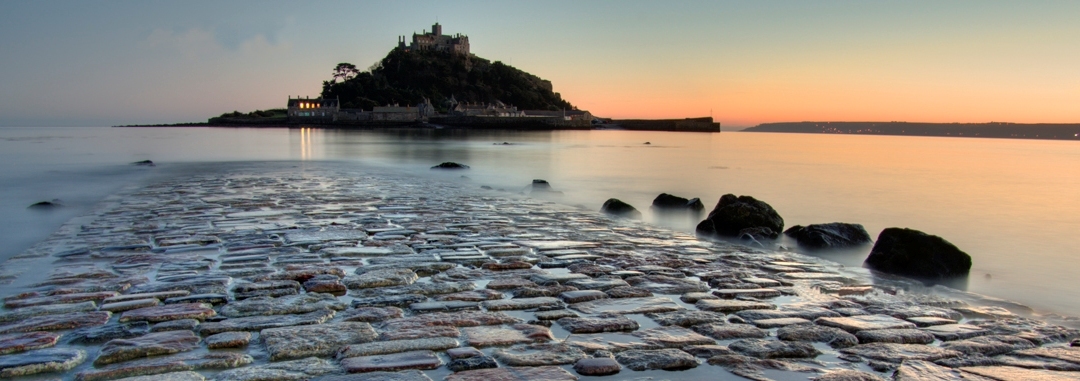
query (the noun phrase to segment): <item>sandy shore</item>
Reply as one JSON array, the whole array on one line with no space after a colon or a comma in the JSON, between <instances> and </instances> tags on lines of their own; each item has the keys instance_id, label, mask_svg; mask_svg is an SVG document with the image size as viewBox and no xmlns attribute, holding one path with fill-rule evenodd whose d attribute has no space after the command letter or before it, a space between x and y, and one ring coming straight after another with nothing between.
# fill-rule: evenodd
<instances>
[{"instance_id":1,"label":"sandy shore","mask_svg":"<svg viewBox=\"0 0 1080 381\"><path fill-rule=\"evenodd\" d=\"M513 194L480 189L480 184L359 171L335 164L229 164L209 171L194 171L124 191L107 199L94 213L72 220L47 240L2 264L4 308L0 313L0 378L99 380L151 376L156 380L253 380L354 379L421 380L722 379L993 379L1080 379L1080 349L1071 346L1077 330L1033 318L1023 306L945 289L926 289L907 281L872 279L869 273L794 253L764 251L729 243L704 241L685 234Z\"/></svg>"}]
</instances>

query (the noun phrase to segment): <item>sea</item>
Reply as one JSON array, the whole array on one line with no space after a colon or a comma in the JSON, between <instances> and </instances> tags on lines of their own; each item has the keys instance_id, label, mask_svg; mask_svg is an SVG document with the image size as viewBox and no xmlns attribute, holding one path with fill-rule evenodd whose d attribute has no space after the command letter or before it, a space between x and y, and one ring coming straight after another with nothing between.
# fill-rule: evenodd
<instances>
[{"instance_id":1,"label":"sea","mask_svg":"<svg viewBox=\"0 0 1080 381\"><path fill-rule=\"evenodd\" d=\"M608 130L574 131L512 131L429 129L358 130L305 128L222 128L0 127L0 261L12 257L49 236L68 220L91 212L98 202L127 188L227 162L267 162L296 167L315 160L410 175L468 182L512 193L527 193L533 179L544 179L563 194L553 201L595 211L609 198L621 199L641 211L646 222L691 233L697 221L653 215L648 207L660 192L701 199L709 211L723 194L749 195L773 205L789 226L836 222L861 223L874 238L886 227L907 227L945 238L973 257L971 275L948 286L1028 305L1041 315L1080 316L1080 289L1074 284L1080 265L1080 143L1068 141L737 132L709 133L655 132ZM772 249L798 251L850 266L861 266L871 246L842 251L807 252L788 238L773 242L747 243ZM465 171L432 171L429 167L449 160L472 167ZM53 201L61 206L45 209L27 207L41 201ZM131 164L143 160L154 161L154 167Z\"/></svg>"}]
</instances>

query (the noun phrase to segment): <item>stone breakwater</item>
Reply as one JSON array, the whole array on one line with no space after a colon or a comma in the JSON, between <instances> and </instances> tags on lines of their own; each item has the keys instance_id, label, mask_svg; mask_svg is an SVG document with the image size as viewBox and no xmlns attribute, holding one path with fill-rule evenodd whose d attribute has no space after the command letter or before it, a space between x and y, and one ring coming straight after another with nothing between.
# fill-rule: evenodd
<instances>
[{"instance_id":1,"label":"stone breakwater","mask_svg":"<svg viewBox=\"0 0 1080 381\"><path fill-rule=\"evenodd\" d=\"M4 310L0 311L0 377L26 379L123 380L451 380L700 379L940 380L1080 379L1080 348L1073 347L1076 330L1017 315L1004 308L973 305L938 295L908 292L899 286L873 282L862 273L794 253L762 251L631 222L610 220L601 214L479 189L475 185L352 171L327 165L301 168L244 167L170 178L113 196L94 214L71 221L49 239L2 265Z\"/></svg>"}]
</instances>

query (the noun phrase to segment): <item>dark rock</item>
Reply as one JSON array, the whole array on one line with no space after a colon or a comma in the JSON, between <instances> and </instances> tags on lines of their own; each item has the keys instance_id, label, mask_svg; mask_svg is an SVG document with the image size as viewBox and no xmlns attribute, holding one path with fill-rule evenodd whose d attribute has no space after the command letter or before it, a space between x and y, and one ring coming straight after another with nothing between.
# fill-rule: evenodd
<instances>
[{"instance_id":1,"label":"dark rock","mask_svg":"<svg viewBox=\"0 0 1080 381\"><path fill-rule=\"evenodd\" d=\"M670 349L648 350L627 350L616 354L616 360L621 364L635 371L642 371L651 369L678 370L693 368L699 365L698 360L692 355L681 350L668 348Z\"/></svg>"},{"instance_id":2,"label":"dark rock","mask_svg":"<svg viewBox=\"0 0 1080 381\"><path fill-rule=\"evenodd\" d=\"M439 169L444 170L452 170L469 169L470 167L466 165L453 162L444 162L440 164L430 168L433 170Z\"/></svg>"},{"instance_id":3,"label":"dark rock","mask_svg":"<svg viewBox=\"0 0 1080 381\"><path fill-rule=\"evenodd\" d=\"M352 309L346 310L337 315L344 321L371 322L380 322L391 319L399 318L403 317L403 309L396 307L360 307Z\"/></svg>"},{"instance_id":4,"label":"dark rock","mask_svg":"<svg viewBox=\"0 0 1080 381\"><path fill-rule=\"evenodd\" d=\"M85 361L86 355L85 351L72 348L46 348L15 355L0 356L0 377L9 378L40 373L66 371L71 369Z\"/></svg>"},{"instance_id":5,"label":"dark rock","mask_svg":"<svg viewBox=\"0 0 1080 381\"><path fill-rule=\"evenodd\" d=\"M668 348L680 348L693 345L709 345L716 344L715 340L701 335L683 327L673 326L665 326L633 332L632 335L642 338L643 341L650 344Z\"/></svg>"},{"instance_id":6,"label":"dark rock","mask_svg":"<svg viewBox=\"0 0 1080 381\"><path fill-rule=\"evenodd\" d=\"M850 247L870 243L871 238L862 225L835 222L824 224L813 224L805 226L797 225L786 230L784 234L797 240L798 245L814 249L826 249Z\"/></svg>"},{"instance_id":7,"label":"dark rock","mask_svg":"<svg viewBox=\"0 0 1080 381\"><path fill-rule=\"evenodd\" d=\"M752 228L769 228L773 234L768 238L776 238L783 229L784 221L774 209L766 203L749 196L736 196L731 194L727 194L721 197L717 205L709 214L707 218L698 225L696 230L698 234L709 236L715 235L730 236L738 236L743 229Z\"/></svg>"},{"instance_id":8,"label":"dark rock","mask_svg":"<svg viewBox=\"0 0 1080 381\"><path fill-rule=\"evenodd\" d=\"M777 336L780 340L793 341L824 342L834 348L844 348L853 346L858 344L859 340L856 336L837 328L814 325L796 325L780 328L777 332Z\"/></svg>"},{"instance_id":9,"label":"dark rock","mask_svg":"<svg viewBox=\"0 0 1080 381\"><path fill-rule=\"evenodd\" d=\"M617 287L606 290L605 293L611 298L639 298L652 297L653 293L649 290L637 287L625 286L621 287Z\"/></svg>"},{"instance_id":10,"label":"dark rock","mask_svg":"<svg viewBox=\"0 0 1080 381\"><path fill-rule=\"evenodd\" d=\"M307 380L317 376L329 374L340 373L342 369L330 361L311 357L309 358L251 366L224 371L214 376L214 381L250 381L273 380L278 381Z\"/></svg>"},{"instance_id":11,"label":"dark rock","mask_svg":"<svg viewBox=\"0 0 1080 381\"><path fill-rule=\"evenodd\" d=\"M233 348L239 348L247 346L251 340L252 334L249 332L223 332L209 336L203 339L208 349Z\"/></svg>"},{"instance_id":12,"label":"dark rock","mask_svg":"<svg viewBox=\"0 0 1080 381\"><path fill-rule=\"evenodd\" d=\"M573 367L576 372L583 375L592 376L600 376L616 374L621 370L621 367L617 361L611 358L586 358L577 361Z\"/></svg>"},{"instance_id":13,"label":"dark rock","mask_svg":"<svg viewBox=\"0 0 1080 381\"><path fill-rule=\"evenodd\" d=\"M927 332L916 329L876 329L874 330L865 330L857 332L855 336L858 338L859 343L871 343L875 342L888 343L911 344L931 344L935 339L933 335Z\"/></svg>"},{"instance_id":14,"label":"dark rock","mask_svg":"<svg viewBox=\"0 0 1080 381\"><path fill-rule=\"evenodd\" d=\"M266 329L260 332L260 337L264 343L272 361L287 359L295 359L313 356L329 356L334 354L342 347L348 344L369 342L375 340L377 335L368 323L358 322L341 322L330 324L324 324Z\"/></svg>"},{"instance_id":15,"label":"dark rock","mask_svg":"<svg viewBox=\"0 0 1080 381\"><path fill-rule=\"evenodd\" d=\"M915 344L873 343L861 344L854 347L840 349L841 353L860 356L869 359L897 363L908 360L918 360L933 361L941 359L961 356L962 352L927 345Z\"/></svg>"},{"instance_id":16,"label":"dark rock","mask_svg":"<svg viewBox=\"0 0 1080 381\"><path fill-rule=\"evenodd\" d=\"M239 353L224 352L212 353L199 353L195 352L165 356L160 356L114 364L95 369L88 369L80 372L75 376L75 381L105 381L128 377L152 375L174 372L204 369L218 369L235 368L249 364L254 361L251 356Z\"/></svg>"},{"instance_id":17,"label":"dark rock","mask_svg":"<svg viewBox=\"0 0 1080 381\"><path fill-rule=\"evenodd\" d=\"M917 360L905 360L896 371L893 378L896 381L938 380L944 381L953 380L959 381L967 379L960 370L943 367L927 361Z\"/></svg>"},{"instance_id":18,"label":"dark rock","mask_svg":"<svg viewBox=\"0 0 1080 381\"><path fill-rule=\"evenodd\" d=\"M715 312L688 310L661 313L649 313L644 315L663 326L674 326L689 327L701 324L712 324L723 323L725 318L724 314Z\"/></svg>"},{"instance_id":19,"label":"dark rock","mask_svg":"<svg viewBox=\"0 0 1080 381\"><path fill-rule=\"evenodd\" d=\"M579 379L562 368L555 366L544 366L542 367L505 367L457 372L450 375L445 378L446 381L529 381L535 380L554 381L575 381Z\"/></svg>"},{"instance_id":20,"label":"dark rock","mask_svg":"<svg viewBox=\"0 0 1080 381\"><path fill-rule=\"evenodd\" d=\"M1029 341L1017 336L999 335L991 335L962 340L945 342L941 346L942 348L956 350L966 354L970 354L977 353L986 356L994 356L1016 351L1035 348L1035 345ZM1076 359L1080 359L1079 353Z\"/></svg>"},{"instance_id":21,"label":"dark rock","mask_svg":"<svg viewBox=\"0 0 1080 381\"><path fill-rule=\"evenodd\" d=\"M733 355L734 353L726 346L718 345L712 344L714 345L694 345L681 348L682 350L700 358L709 358L720 355Z\"/></svg>"},{"instance_id":22,"label":"dark rock","mask_svg":"<svg viewBox=\"0 0 1080 381\"><path fill-rule=\"evenodd\" d=\"M155 163L150 160L141 160L143 161L139 161L131 163L132 165L141 166L151 166L151 167L155 166Z\"/></svg>"},{"instance_id":23,"label":"dark rock","mask_svg":"<svg viewBox=\"0 0 1080 381\"><path fill-rule=\"evenodd\" d=\"M651 207L652 210L659 213L671 213L686 212L698 216L704 212L704 205L698 198L688 199L672 195L666 193L662 193L653 200Z\"/></svg>"},{"instance_id":24,"label":"dark rock","mask_svg":"<svg viewBox=\"0 0 1080 381\"><path fill-rule=\"evenodd\" d=\"M209 303L213 305L220 305L228 302L228 296L224 294L196 294L190 295L169 298L164 301L165 304L199 303Z\"/></svg>"},{"instance_id":25,"label":"dark rock","mask_svg":"<svg viewBox=\"0 0 1080 381\"><path fill-rule=\"evenodd\" d=\"M885 381L885 379L877 375L870 373L854 370L835 370L829 371L823 375L812 379L814 381Z\"/></svg>"},{"instance_id":26,"label":"dark rock","mask_svg":"<svg viewBox=\"0 0 1080 381\"><path fill-rule=\"evenodd\" d=\"M753 241L757 241L776 238L780 234L767 227L753 227L740 230L736 235L739 239Z\"/></svg>"},{"instance_id":27,"label":"dark rock","mask_svg":"<svg viewBox=\"0 0 1080 381\"><path fill-rule=\"evenodd\" d=\"M55 199L51 201L42 201L32 204L26 208L28 209L41 210L49 210L57 208L63 206L59 199Z\"/></svg>"},{"instance_id":28,"label":"dark rock","mask_svg":"<svg viewBox=\"0 0 1080 381\"><path fill-rule=\"evenodd\" d=\"M728 345L729 349L747 356L763 359L786 358L811 358L815 357L821 353L810 344L801 342L796 342L776 341L757 339L741 339Z\"/></svg>"},{"instance_id":29,"label":"dark rock","mask_svg":"<svg viewBox=\"0 0 1080 381\"><path fill-rule=\"evenodd\" d=\"M120 322L137 321L160 322L172 320L189 319L203 320L208 317L215 316L216 312L212 309L212 305L204 303L184 303L182 304L176 304L141 308L124 312L119 319Z\"/></svg>"},{"instance_id":30,"label":"dark rock","mask_svg":"<svg viewBox=\"0 0 1080 381\"><path fill-rule=\"evenodd\" d=\"M60 337L60 334L49 332L30 332L7 335L0 335L0 355L27 351L29 350L40 349L54 346Z\"/></svg>"},{"instance_id":31,"label":"dark rock","mask_svg":"<svg viewBox=\"0 0 1080 381\"><path fill-rule=\"evenodd\" d=\"M210 335L223 332L234 331L256 331L271 328L286 327L291 326L313 324L320 324L334 317L334 310L324 309L305 314L291 315L252 316L237 318L232 318L217 322L207 322L200 325L197 329L201 335Z\"/></svg>"},{"instance_id":32,"label":"dark rock","mask_svg":"<svg viewBox=\"0 0 1080 381\"><path fill-rule=\"evenodd\" d=\"M347 372L352 373L356 373L378 371L395 371L411 369L420 369L424 370L435 369L442 365L442 361L434 352L428 351L415 351L393 354L344 358L340 362Z\"/></svg>"},{"instance_id":33,"label":"dark rock","mask_svg":"<svg viewBox=\"0 0 1080 381\"><path fill-rule=\"evenodd\" d=\"M725 340L749 338L763 338L767 336L768 332L752 325L748 324L704 324L691 327L695 331L706 336L719 340Z\"/></svg>"},{"instance_id":34,"label":"dark rock","mask_svg":"<svg viewBox=\"0 0 1080 381\"><path fill-rule=\"evenodd\" d=\"M504 349L498 349L493 352L493 356L500 361L510 366L539 366L571 364L584 358L588 357L586 353L580 349L572 345L564 343L541 343L513 347Z\"/></svg>"},{"instance_id":35,"label":"dark rock","mask_svg":"<svg viewBox=\"0 0 1080 381\"><path fill-rule=\"evenodd\" d=\"M427 296L416 294L404 294L400 295L378 296L359 298L354 298L352 302L352 307L356 308L367 307L407 307L414 303L419 303L428 300Z\"/></svg>"},{"instance_id":36,"label":"dark rock","mask_svg":"<svg viewBox=\"0 0 1080 381\"><path fill-rule=\"evenodd\" d=\"M494 358L482 355L474 357L454 359L446 366L450 370L456 372L480 369L497 368L498 366Z\"/></svg>"},{"instance_id":37,"label":"dark rock","mask_svg":"<svg viewBox=\"0 0 1080 381\"><path fill-rule=\"evenodd\" d=\"M33 316L62 314L93 311L97 309L96 304L92 301L84 301L82 302L66 304L47 304L17 308L13 310L0 312L0 322L9 322L22 320Z\"/></svg>"},{"instance_id":38,"label":"dark rock","mask_svg":"<svg viewBox=\"0 0 1080 381\"><path fill-rule=\"evenodd\" d=\"M0 326L0 333L9 333L39 331L46 331L71 329L104 325L111 318L111 313L104 311L98 311L94 312L83 312L60 315L46 315L30 317L16 323Z\"/></svg>"},{"instance_id":39,"label":"dark rock","mask_svg":"<svg viewBox=\"0 0 1080 381\"><path fill-rule=\"evenodd\" d=\"M198 320L192 319L181 319L177 320L167 321L155 324L150 328L150 332L155 332L174 331L183 330L192 331L196 329L200 323Z\"/></svg>"},{"instance_id":40,"label":"dark rock","mask_svg":"<svg viewBox=\"0 0 1080 381\"><path fill-rule=\"evenodd\" d=\"M551 186L546 180L538 179L534 179L530 186L530 194L543 195L558 195L562 194L562 192L554 190Z\"/></svg>"},{"instance_id":41,"label":"dark rock","mask_svg":"<svg viewBox=\"0 0 1080 381\"><path fill-rule=\"evenodd\" d=\"M869 255L863 264L867 267L882 272L925 279L941 279L968 275L972 262L970 256L942 238L911 229L901 228L887 228L881 232Z\"/></svg>"},{"instance_id":42,"label":"dark rock","mask_svg":"<svg viewBox=\"0 0 1080 381\"><path fill-rule=\"evenodd\" d=\"M641 213L634 207L618 199L612 198L604 202L600 211L607 214L622 217L634 219L641 219Z\"/></svg>"},{"instance_id":43,"label":"dark rock","mask_svg":"<svg viewBox=\"0 0 1080 381\"><path fill-rule=\"evenodd\" d=\"M198 348L199 340L192 331L168 331L149 334L135 338L111 340L101 347L101 351L94 362L95 367L139 358L178 353Z\"/></svg>"},{"instance_id":44,"label":"dark rock","mask_svg":"<svg viewBox=\"0 0 1080 381\"><path fill-rule=\"evenodd\" d=\"M916 327L914 323L898 319L891 316L883 315L859 315L861 316L843 317L822 317L816 320L816 324L839 328L852 333L867 330L890 329L911 329Z\"/></svg>"},{"instance_id":45,"label":"dark rock","mask_svg":"<svg viewBox=\"0 0 1080 381\"><path fill-rule=\"evenodd\" d=\"M127 338L140 336L150 332L149 322L141 321L136 321L125 324L110 324L98 327L86 328L65 335L66 341L76 344L93 344L105 342L114 339Z\"/></svg>"},{"instance_id":46,"label":"dark rock","mask_svg":"<svg viewBox=\"0 0 1080 381\"><path fill-rule=\"evenodd\" d=\"M342 358L388 354L423 350L440 351L458 347L460 344L454 335L454 337L442 337L396 340L391 340L381 339L377 341L359 344L353 344L342 347L337 353L337 358Z\"/></svg>"},{"instance_id":47,"label":"dark rock","mask_svg":"<svg viewBox=\"0 0 1080 381\"><path fill-rule=\"evenodd\" d=\"M275 298L265 297L256 297L234 302L221 307L221 315L229 317L264 316L268 315L299 314L308 313L322 309L343 310L347 306L331 294L313 293L298 294Z\"/></svg>"}]
</instances>

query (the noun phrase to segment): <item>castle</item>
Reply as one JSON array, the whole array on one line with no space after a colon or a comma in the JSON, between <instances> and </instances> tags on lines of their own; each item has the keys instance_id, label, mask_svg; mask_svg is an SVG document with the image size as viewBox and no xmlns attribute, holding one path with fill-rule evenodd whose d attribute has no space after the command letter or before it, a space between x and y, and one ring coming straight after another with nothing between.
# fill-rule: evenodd
<instances>
[{"instance_id":1,"label":"castle","mask_svg":"<svg viewBox=\"0 0 1080 381\"><path fill-rule=\"evenodd\" d=\"M467 36L461 34L457 34L452 36L442 34L442 27L437 21L432 27L431 33L413 34L411 44L406 47L405 36L399 36L398 41L398 48L405 50L431 50L466 55L470 54L469 41Z\"/></svg>"}]
</instances>

